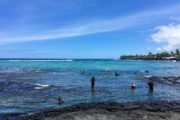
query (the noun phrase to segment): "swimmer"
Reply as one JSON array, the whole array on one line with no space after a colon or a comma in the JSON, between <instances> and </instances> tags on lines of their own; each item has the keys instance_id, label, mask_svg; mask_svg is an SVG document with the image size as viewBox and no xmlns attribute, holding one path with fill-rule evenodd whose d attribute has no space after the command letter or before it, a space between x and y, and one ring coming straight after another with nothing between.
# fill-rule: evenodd
<instances>
[{"instance_id":1,"label":"swimmer","mask_svg":"<svg viewBox=\"0 0 180 120\"><path fill-rule=\"evenodd\" d=\"M58 97L58 104L60 105L64 103L64 102L61 97Z\"/></svg>"},{"instance_id":2,"label":"swimmer","mask_svg":"<svg viewBox=\"0 0 180 120\"><path fill-rule=\"evenodd\" d=\"M117 77L121 75L120 74L119 72L115 72L115 76Z\"/></svg>"},{"instance_id":3,"label":"swimmer","mask_svg":"<svg viewBox=\"0 0 180 120\"><path fill-rule=\"evenodd\" d=\"M110 71L109 69L106 69L106 73L107 75L111 72Z\"/></svg>"},{"instance_id":4,"label":"swimmer","mask_svg":"<svg viewBox=\"0 0 180 120\"><path fill-rule=\"evenodd\" d=\"M134 82L131 82L130 87L131 89L135 89L136 86L135 86Z\"/></svg>"}]
</instances>

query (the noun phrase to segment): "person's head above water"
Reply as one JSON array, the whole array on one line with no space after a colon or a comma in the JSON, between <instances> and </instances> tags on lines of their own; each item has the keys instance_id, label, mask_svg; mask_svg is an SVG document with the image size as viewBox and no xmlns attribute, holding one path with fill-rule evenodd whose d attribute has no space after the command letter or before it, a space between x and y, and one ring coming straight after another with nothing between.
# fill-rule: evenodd
<instances>
[{"instance_id":1,"label":"person's head above water","mask_svg":"<svg viewBox=\"0 0 180 120\"><path fill-rule=\"evenodd\" d=\"M132 81L130 84L130 86L135 86L135 83Z\"/></svg>"},{"instance_id":2,"label":"person's head above water","mask_svg":"<svg viewBox=\"0 0 180 120\"><path fill-rule=\"evenodd\" d=\"M58 97L58 104L60 104L60 105L64 103L63 99L60 97Z\"/></svg>"},{"instance_id":3,"label":"person's head above water","mask_svg":"<svg viewBox=\"0 0 180 120\"><path fill-rule=\"evenodd\" d=\"M130 83L130 88L133 89L135 89L135 85L133 81Z\"/></svg>"}]
</instances>

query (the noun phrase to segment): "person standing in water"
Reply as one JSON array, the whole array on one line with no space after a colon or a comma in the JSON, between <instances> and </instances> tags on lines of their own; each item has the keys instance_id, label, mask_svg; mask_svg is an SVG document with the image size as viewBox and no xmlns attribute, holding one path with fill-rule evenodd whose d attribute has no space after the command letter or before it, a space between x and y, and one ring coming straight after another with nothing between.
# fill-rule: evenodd
<instances>
[{"instance_id":1,"label":"person standing in water","mask_svg":"<svg viewBox=\"0 0 180 120\"><path fill-rule=\"evenodd\" d=\"M93 74L90 80L91 82L91 88L94 88L96 79L95 78Z\"/></svg>"},{"instance_id":2,"label":"person standing in water","mask_svg":"<svg viewBox=\"0 0 180 120\"><path fill-rule=\"evenodd\" d=\"M147 83L150 91L153 91L154 87L154 85L153 81L149 80L148 83Z\"/></svg>"}]
</instances>

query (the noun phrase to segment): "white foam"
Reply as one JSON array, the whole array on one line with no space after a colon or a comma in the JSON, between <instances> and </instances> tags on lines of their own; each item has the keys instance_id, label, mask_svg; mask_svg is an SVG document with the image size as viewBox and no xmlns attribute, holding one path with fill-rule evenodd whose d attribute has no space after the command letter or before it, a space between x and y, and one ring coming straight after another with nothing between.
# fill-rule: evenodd
<instances>
[{"instance_id":1,"label":"white foam","mask_svg":"<svg viewBox=\"0 0 180 120\"><path fill-rule=\"evenodd\" d=\"M151 78L153 76L148 75L146 76L144 77L146 78Z\"/></svg>"},{"instance_id":2,"label":"white foam","mask_svg":"<svg viewBox=\"0 0 180 120\"><path fill-rule=\"evenodd\" d=\"M36 85L35 89L44 89L50 86L50 85L41 84L37 83L38 84L34 84Z\"/></svg>"}]
</instances>

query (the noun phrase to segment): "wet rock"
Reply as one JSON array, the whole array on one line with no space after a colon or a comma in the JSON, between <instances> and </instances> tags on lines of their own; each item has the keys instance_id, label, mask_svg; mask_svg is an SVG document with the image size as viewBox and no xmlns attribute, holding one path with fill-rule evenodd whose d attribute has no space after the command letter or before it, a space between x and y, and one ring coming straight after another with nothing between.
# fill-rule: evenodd
<instances>
[{"instance_id":1,"label":"wet rock","mask_svg":"<svg viewBox=\"0 0 180 120\"><path fill-rule=\"evenodd\" d=\"M151 120L157 119L164 120L164 119L173 120L177 118L180 118L180 103L178 102L172 102L158 101L160 102L144 103L128 103L122 104L114 102L95 103L81 104L71 106L60 109L49 110L34 114L30 115L24 115L20 117L24 120L61 120L59 119L68 120L103 120L110 120L108 119L117 120L132 120L136 117L136 120L140 120L144 119Z\"/></svg>"},{"instance_id":2,"label":"wet rock","mask_svg":"<svg viewBox=\"0 0 180 120\"><path fill-rule=\"evenodd\" d=\"M167 77L155 76L150 77L146 78L148 77L143 78L146 80L150 80L154 82L165 84L174 85L180 85L180 77L175 77L171 76Z\"/></svg>"}]
</instances>

